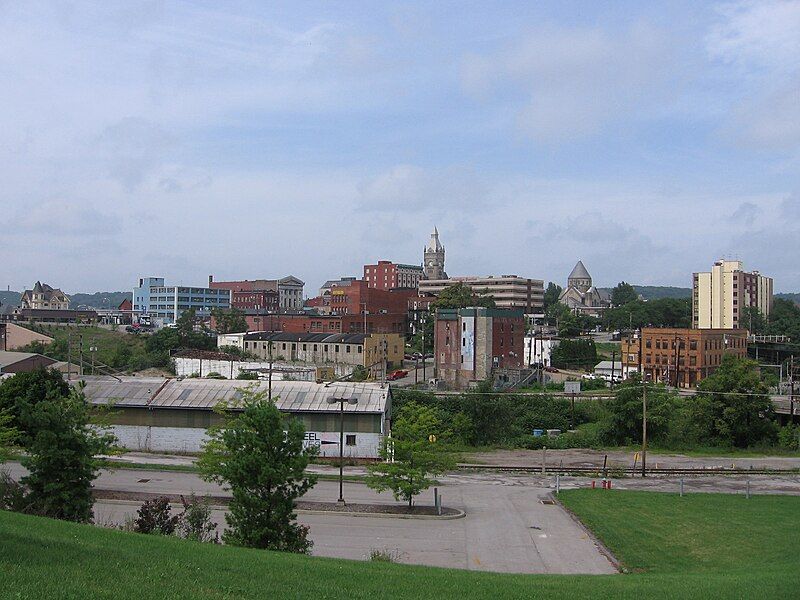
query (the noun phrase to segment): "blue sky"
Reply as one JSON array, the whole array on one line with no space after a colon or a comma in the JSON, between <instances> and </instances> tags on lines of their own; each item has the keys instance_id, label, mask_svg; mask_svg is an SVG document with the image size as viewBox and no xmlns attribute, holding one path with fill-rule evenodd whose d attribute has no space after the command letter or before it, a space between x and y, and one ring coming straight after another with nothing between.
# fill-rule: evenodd
<instances>
[{"instance_id":1,"label":"blue sky","mask_svg":"<svg viewBox=\"0 0 800 600\"><path fill-rule=\"evenodd\" d=\"M689 286L692 271L707 269L717 257L740 257L746 266L774 276L777 291L800 291L797 244L800 234L800 0L777 2L643 2L229 3L203 2L0 3L0 201L4 230L0 253L0 285L21 289L40 279L73 292L130 288L138 275L160 275L176 283L202 283L212 272L217 279L296 275L307 281L311 293L326 278L360 274L363 263L382 259L416 263L434 223L440 229L450 275L516 273L561 283L579 258L601 286L627 282Z\"/></svg>"}]
</instances>

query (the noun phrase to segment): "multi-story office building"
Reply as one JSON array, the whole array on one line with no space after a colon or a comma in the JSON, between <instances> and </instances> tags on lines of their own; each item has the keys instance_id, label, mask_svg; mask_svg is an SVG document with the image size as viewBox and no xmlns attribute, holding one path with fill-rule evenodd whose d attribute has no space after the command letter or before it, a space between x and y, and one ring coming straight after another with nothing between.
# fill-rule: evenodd
<instances>
[{"instance_id":1,"label":"multi-story office building","mask_svg":"<svg viewBox=\"0 0 800 600\"><path fill-rule=\"evenodd\" d=\"M199 287L167 286L163 277L144 277L138 279L138 286L133 288L133 314L135 318L147 315L164 325L174 323L185 310L194 309L199 318L209 318L211 309L218 308L230 308L231 294L230 290Z\"/></svg>"},{"instance_id":2,"label":"multi-story office building","mask_svg":"<svg viewBox=\"0 0 800 600\"><path fill-rule=\"evenodd\" d=\"M456 388L463 388L473 383L490 379L495 369L518 369L522 367L524 358L525 319L523 311L518 309L494 309L474 307L462 309L441 309L436 312L434 331L435 364L438 378Z\"/></svg>"},{"instance_id":3,"label":"multi-story office building","mask_svg":"<svg viewBox=\"0 0 800 600\"><path fill-rule=\"evenodd\" d=\"M396 264L390 261L378 261L378 264L364 265L364 274L363 278L369 287L384 290L399 288L417 288L419 282L424 276L423 267L419 265Z\"/></svg>"},{"instance_id":4,"label":"multi-story office building","mask_svg":"<svg viewBox=\"0 0 800 600\"><path fill-rule=\"evenodd\" d=\"M638 340L639 348L635 348L635 340L629 341L623 348L623 362L630 362L641 357L641 368L645 378L650 381L661 382L677 387L692 387L713 373L721 363L725 355L730 354L743 359L747 354L747 331L740 329L694 329L672 328L643 328Z\"/></svg>"},{"instance_id":5,"label":"multi-story office building","mask_svg":"<svg viewBox=\"0 0 800 600\"><path fill-rule=\"evenodd\" d=\"M520 308L527 314L542 312L543 308L544 285L542 280L524 278L516 275L477 277L473 276L423 280L419 281L419 295L437 295L447 287L457 283L461 283L471 288L475 294L483 296L491 296L498 308Z\"/></svg>"},{"instance_id":6,"label":"multi-story office building","mask_svg":"<svg viewBox=\"0 0 800 600\"><path fill-rule=\"evenodd\" d=\"M714 263L711 272L701 272L693 274L693 327L701 329L726 329L749 328L749 323L739 321L744 307L758 308L764 316L769 316L773 301L773 280L769 277L763 276L758 271L744 272L741 260L719 260Z\"/></svg>"}]
</instances>

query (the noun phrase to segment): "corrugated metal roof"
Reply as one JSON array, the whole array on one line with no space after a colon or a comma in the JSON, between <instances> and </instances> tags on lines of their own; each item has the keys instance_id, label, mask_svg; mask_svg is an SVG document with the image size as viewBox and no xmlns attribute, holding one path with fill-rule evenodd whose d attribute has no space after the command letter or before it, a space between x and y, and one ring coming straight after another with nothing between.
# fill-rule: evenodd
<instances>
[{"instance_id":1,"label":"corrugated metal roof","mask_svg":"<svg viewBox=\"0 0 800 600\"><path fill-rule=\"evenodd\" d=\"M211 409L219 403L237 404L245 387L267 393L269 383L250 381L199 379L124 378L120 381L102 377L94 378L87 377L84 393L91 403L104 404L110 401L119 406L148 406L152 408ZM361 383L339 382L324 384L301 381L273 381L272 392L279 410L286 412L336 412L339 406L327 403L328 398L358 398L358 404L346 406L345 411L363 413L384 413L390 403L390 388L377 383Z\"/></svg>"}]
</instances>

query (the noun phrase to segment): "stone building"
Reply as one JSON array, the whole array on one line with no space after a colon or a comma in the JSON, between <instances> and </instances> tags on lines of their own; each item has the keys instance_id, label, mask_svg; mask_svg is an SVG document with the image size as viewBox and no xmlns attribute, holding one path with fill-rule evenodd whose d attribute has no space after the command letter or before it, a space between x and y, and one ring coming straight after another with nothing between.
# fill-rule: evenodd
<instances>
[{"instance_id":1,"label":"stone building","mask_svg":"<svg viewBox=\"0 0 800 600\"><path fill-rule=\"evenodd\" d=\"M424 249L423 263L424 275L426 279L435 280L447 279L448 277L445 271L445 248L440 242L437 228L435 226L427 246Z\"/></svg>"},{"instance_id":2,"label":"stone building","mask_svg":"<svg viewBox=\"0 0 800 600\"><path fill-rule=\"evenodd\" d=\"M611 306L610 296L607 291L600 290L593 285L592 278L580 259L569 275L567 281L567 285L562 292L559 298L560 302L568 307L572 312L600 317L605 309Z\"/></svg>"}]
</instances>

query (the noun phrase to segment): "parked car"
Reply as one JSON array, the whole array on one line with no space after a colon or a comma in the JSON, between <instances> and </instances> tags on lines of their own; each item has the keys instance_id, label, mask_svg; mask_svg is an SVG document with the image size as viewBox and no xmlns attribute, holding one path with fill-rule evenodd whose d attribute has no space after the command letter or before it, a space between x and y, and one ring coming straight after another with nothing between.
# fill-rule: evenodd
<instances>
[{"instance_id":1,"label":"parked car","mask_svg":"<svg viewBox=\"0 0 800 600\"><path fill-rule=\"evenodd\" d=\"M408 376L408 370L396 370L389 374L386 380L394 381L402 378Z\"/></svg>"},{"instance_id":2,"label":"parked car","mask_svg":"<svg viewBox=\"0 0 800 600\"><path fill-rule=\"evenodd\" d=\"M547 366L543 368L546 372L553 373L557 373L560 371L556 368L551 366Z\"/></svg>"}]
</instances>

